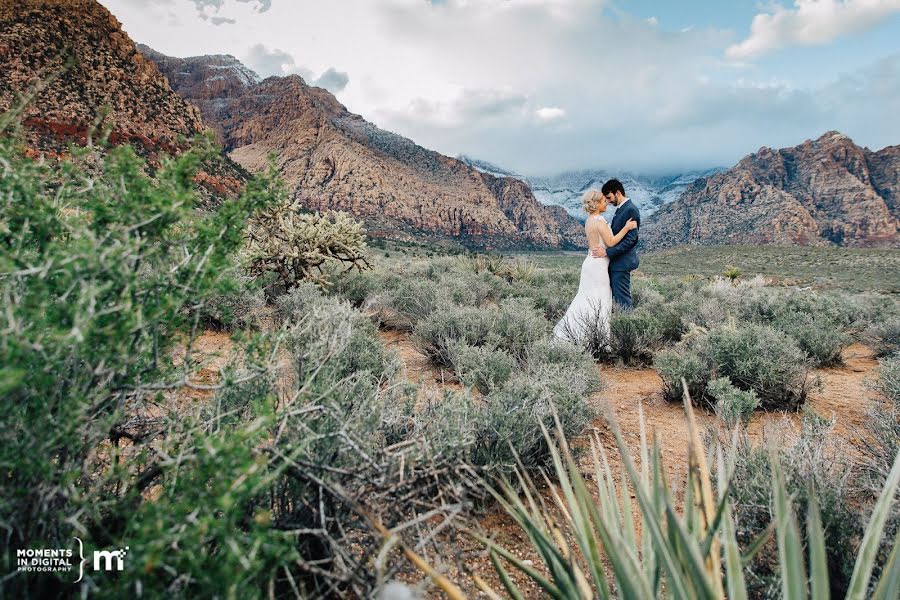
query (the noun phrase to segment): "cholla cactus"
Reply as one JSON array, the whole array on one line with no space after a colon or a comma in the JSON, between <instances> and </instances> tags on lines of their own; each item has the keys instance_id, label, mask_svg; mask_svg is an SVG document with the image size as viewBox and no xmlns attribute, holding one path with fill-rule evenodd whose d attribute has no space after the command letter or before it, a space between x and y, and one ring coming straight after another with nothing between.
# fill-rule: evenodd
<instances>
[{"instance_id":1,"label":"cholla cactus","mask_svg":"<svg viewBox=\"0 0 900 600\"><path fill-rule=\"evenodd\" d=\"M277 273L281 282L288 290L302 281L311 281L322 287L330 285L324 266L328 261L348 265L347 270L371 268L364 255L366 248L365 229L347 213L334 211L322 213L302 213L295 205L284 204L261 211L249 224L246 231L247 242L244 250L249 272L256 277L269 272Z\"/></svg>"}]
</instances>

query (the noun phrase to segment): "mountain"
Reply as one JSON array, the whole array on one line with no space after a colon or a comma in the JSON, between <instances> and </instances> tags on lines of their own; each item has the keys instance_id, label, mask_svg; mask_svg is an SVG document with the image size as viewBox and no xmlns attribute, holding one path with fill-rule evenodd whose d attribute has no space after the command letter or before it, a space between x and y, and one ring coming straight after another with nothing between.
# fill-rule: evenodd
<instances>
[{"instance_id":1,"label":"mountain","mask_svg":"<svg viewBox=\"0 0 900 600\"><path fill-rule=\"evenodd\" d=\"M900 146L891 146L876 152L858 146L848 137L833 131L792 148L775 150L764 147L743 159L730 170L693 181L677 201L659 210L642 228L641 239L648 249L658 249L683 244L713 245L722 244L824 245L859 246L899 246L898 219L900 215Z\"/></svg>"},{"instance_id":2,"label":"mountain","mask_svg":"<svg viewBox=\"0 0 900 600\"><path fill-rule=\"evenodd\" d=\"M114 145L129 144L153 164L161 153L173 154L185 149L190 138L206 131L199 111L172 90L154 62L141 54L113 15L95 0L0 0L0 113L18 107L22 99L33 95L22 112L22 129L28 152L58 158L65 155L69 143L86 145L90 129L98 125L109 125L109 142ZM235 164L226 161L222 164L208 165L198 176L198 180L211 195L228 195L240 188L246 173Z\"/></svg>"},{"instance_id":3,"label":"mountain","mask_svg":"<svg viewBox=\"0 0 900 600\"><path fill-rule=\"evenodd\" d=\"M146 56L155 61L176 91L199 108L204 120L219 134L229 156L252 172L266 169L272 154L294 200L309 209L343 209L361 218L372 236L405 239L451 240L486 248L532 247L537 248L579 247L585 244L582 225L560 210L545 207L535 199L526 182L482 172L462 161L428 150L401 136L385 131L347 110L329 91L308 85L300 76L272 77L260 82L232 57L213 56L174 59L145 48Z\"/></svg>"},{"instance_id":4,"label":"mountain","mask_svg":"<svg viewBox=\"0 0 900 600\"><path fill-rule=\"evenodd\" d=\"M585 215L582 205L582 195L590 188L600 189L607 180L615 177L621 181L628 197L638 205L643 217L651 215L661 207L674 201L696 179L710 175L721 170L717 168L703 171L690 171L685 173L653 176L623 172L600 170L583 170L566 172L549 176L535 176L527 178L534 194L540 202L546 205L559 205L576 218L583 220Z\"/></svg>"},{"instance_id":5,"label":"mountain","mask_svg":"<svg viewBox=\"0 0 900 600\"><path fill-rule=\"evenodd\" d=\"M473 158L466 155L458 155L457 159L481 172L492 175L496 177L510 177L524 180L526 179L522 176L513 172L497 166L496 165L486 161Z\"/></svg>"}]
</instances>

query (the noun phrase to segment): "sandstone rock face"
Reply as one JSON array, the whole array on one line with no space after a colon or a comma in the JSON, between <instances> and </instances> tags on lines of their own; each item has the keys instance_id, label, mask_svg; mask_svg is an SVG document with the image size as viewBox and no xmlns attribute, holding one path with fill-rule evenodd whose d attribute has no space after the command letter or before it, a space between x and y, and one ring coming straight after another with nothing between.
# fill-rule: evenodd
<instances>
[{"instance_id":1,"label":"sandstone rock face","mask_svg":"<svg viewBox=\"0 0 900 600\"><path fill-rule=\"evenodd\" d=\"M585 245L583 226L564 212L540 204L523 181L483 173L460 161L423 148L408 139L380 129L349 111L328 91L307 85L300 76L272 77L258 83L230 57L171 58L147 51L168 77L174 89L199 107L205 121L217 131L230 157L250 171L265 170L271 153L295 200L311 210L332 209L345 210L361 218L372 236L406 239L454 240L469 245L488 248L532 247L543 248L580 247ZM228 74L227 83L220 79L223 70Z\"/></svg>"},{"instance_id":2,"label":"sandstone rock face","mask_svg":"<svg viewBox=\"0 0 900 600\"><path fill-rule=\"evenodd\" d=\"M100 125L110 126L109 143L130 144L153 165L162 153L173 154L183 150L192 137L205 131L199 110L174 92L156 65L139 51L112 14L95 0L0 0L0 113L18 107L27 98L21 118L25 140L30 152L53 157L64 156L69 143L87 144L90 130ZM248 175L239 166L226 159L220 163L205 165L197 180L206 198L212 200L237 193Z\"/></svg>"},{"instance_id":3,"label":"sandstone rock face","mask_svg":"<svg viewBox=\"0 0 900 600\"><path fill-rule=\"evenodd\" d=\"M17 99L44 80L45 84L26 108L24 114L26 128L34 132L36 141L50 145L55 141L83 141L89 127L101 121L103 110L110 110L103 121L113 126L112 141L129 142L149 149L170 150L178 147L180 138L192 136L204 130L199 111L174 93L154 63L140 53L112 14L94 0L0 0L0 60L3 76L0 80L0 110L8 110Z\"/></svg>"},{"instance_id":4,"label":"sandstone rock face","mask_svg":"<svg viewBox=\"0 0 900 600\"><path fill-rule=\"evenodd\" d=\"M684 244L712 245L735 244L878 246L900 246L898 227L900 212L900 146L892 146L876 152L858 146L838 132L828 132L815 141L807 141L793 148L777 150L765 148L743 159L731 170L694 181L677 201L661 209L643 226L642 239L647 249L659 249Z\"/></svg>"}]
</instances>

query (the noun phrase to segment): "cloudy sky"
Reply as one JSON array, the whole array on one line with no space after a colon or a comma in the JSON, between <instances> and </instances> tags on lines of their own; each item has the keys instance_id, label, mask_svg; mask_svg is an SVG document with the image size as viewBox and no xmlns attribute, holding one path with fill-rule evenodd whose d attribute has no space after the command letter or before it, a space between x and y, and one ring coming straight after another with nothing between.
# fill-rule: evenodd
<instances>
[{"instance_id":1,"label":"cloudy sky","mask_svg":"<svg viewBox=\"0 0 900 600\"><path fill-rule=\"evenodd\" d=\"M171 56L230 53L264 76L298 73L310 82L331 89L348 109L385 128L449 155L468 154L526 174L543 174L576 168L597 167L659 172L730 164L761 146L787 147L835 128L874 150L900 141L900 0L658 0L101 0L120 20L133 38Z\"/></svg>"}]
</instances>

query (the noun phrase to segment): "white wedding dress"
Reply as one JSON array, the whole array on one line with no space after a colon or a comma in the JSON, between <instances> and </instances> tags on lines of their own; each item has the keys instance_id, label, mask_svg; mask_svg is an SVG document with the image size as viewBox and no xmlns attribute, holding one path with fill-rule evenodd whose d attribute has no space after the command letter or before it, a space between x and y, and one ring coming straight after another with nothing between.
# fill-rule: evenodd
<instances>
[{"instance_id":1,"label":"white wedding dress","mask_svg":"<svg viewBox=\"0 0 900 600\"><path fill-rule=\"evenodd\" d=\"M594 330L604 332L607 340L609 339L609 318L612 306L612 294L609 273L609 258L593 258L590 248L582 266L578 291L564 315L554 328L554 337L578 343ZM605 222L602 216L598 215L592 218ZM598 242L603 245L602 239Z\"/></svg>"}]
</instances>

